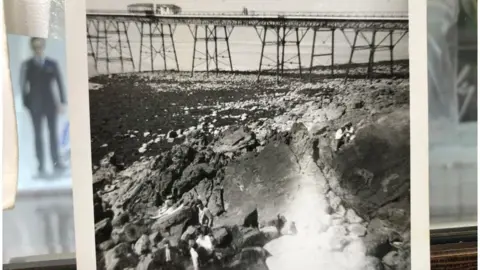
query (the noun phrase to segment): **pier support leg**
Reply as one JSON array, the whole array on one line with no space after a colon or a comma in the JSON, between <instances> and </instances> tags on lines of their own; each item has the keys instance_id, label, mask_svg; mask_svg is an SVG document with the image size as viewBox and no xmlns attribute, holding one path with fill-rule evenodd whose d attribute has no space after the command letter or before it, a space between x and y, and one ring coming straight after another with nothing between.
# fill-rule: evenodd
<instances>
[{"instance_id":1,"label":"pier support leg","mask_svg":"<svg viewBox=\"0 0 480 270\"><path fill-rule=\"evenodd\" d=\"M311 54L310 67L309 74L310 72L310 79L312 79L312 73L314 65L314 59L319 58L330 58L330 66L332 78L334 75L334 62L335 34L336 28L327 29L319 28L313 28L313 38ZM329 51L323 51L319 53L316 52L317 43L320 39L322 45L330 46ZM330 39L330 45L326 43Z\"/></svg>"},{"instance_id":2,"label":"pier support leg","mask_svg":"<svg viewBox=\"0 0 480 270\"><path fill-rule=\"evenodd\" d=\"M301 42L305 36L309 29L307 28L303 31L299 28L292 28L276 26L265 26L261 28L254 27L261 42L261 51L259 68L257 78L257 82L259 79L264 65L269 65L264 62L265 59L270 61L271 70L275 70L277 83L280 79L280 75L284 74L286 69L285 64L298 65L300 77L302 75L301 60ZM274 59L265 55L265 45L276 45L276 57ZM296 46L297 53L287 59L286 50L287 46ZM270 29L270 32L275 34L275 40L267 41L267 33ZM292 36L295 36L291 39L287 39Z\"/></svg>"},{"instance_id":3,"label":"pier support leg","mask_svg":"<svg viewBox=\"0 0 480 270\"><path fill-rule=\"evenodd\" d=\"M153 39L153 35L152 22L150 22L149 25L149 33L150 51L150 55L151 71L155 70L154 69L154 52Z\"/></svg>"},{"instance_id":4,"label":"pier support leg","mask_svg":"<svg viewBox=\"0 0 480 270\"><path fill-rule=\"evenodd\" d=\"M225 38L227 50L229 62L230 67L230 71L233 72L233 65L231 55L229 42L229 38L231 33L230 31L230 34L228 33L227 28L225 25L224 28ZM232 29L233 31L233 28Z\"/></svg>"},{"instance_id":5,"label":"pier support leg","mask_svg":"<svg viewBox=\"0 0 480 270\"><path fill-rule=\"evenodd\" d=\"M193 51L192 61L192 65L191 76L193 77L194 70L195 66L196 47L197 41L198 27L196 24L194 27L194 35L193 33L194 38Z\"/></svg>"},{"instance_id":6,"label":"pier support leg","mask_svg":"<svg viewBox=\"0 0 480 270\"><path fill-rule=\"evenodd\" d=\"M175 62L176 70L179 70L173 35L174 33L174 29L171 24L164 25L158 22L150 21L152 22L138 22L136 23L140 36L140 47L139 70L141 72L143 58L148 58L150 65L150 70L155 72L155 58L159 55L162 59L163 70L168 70L168 58ZM148 37L149 44L145 46L144 41L144 37ZM145 24L148 24L148 30L145 30ZM170 39L171 44L167 44Z\"/></svg>"},{"instance_id":7,"label":"pier support leg","mask_svg":"<svg viewBox=\"0 0 480 270\"><path fill-rule=\"evenodd\" d=\"M205 54L206 60L205 58L206 66L206 72L208 77L209 71L209 67L210 57L211 59L209 52L209 42L208 44L209 39L209 35L208 31L209 29L207 25L205 27Z\"/></svg>"},{"instance_id":8,"label":"pier support leg","mask_svg":"<svg viewBox=\"0 0 480 270\"><path fill-rule=\"evenodd\" d=\"M345 83L348 79L349 71L350 67L353 63L352 61L353 55L356 50L368 50L369 54L367 70L367 77L372 82L376 74L374 74L375 68L375 54L381 50L389 50L390 56L390 70L389 74L382 74L385 75L389 75L393 77L394 73L393 67L394 59L393 51L395 47L408 32L409 31L403 31L402 35L394 42L394 30L355 30L355 34L354 39L352 44L343 30L341 31L344 35L351 48L351 52L350 57L346 71L345 78ZM358 37L361 37L367 45L357 45ZM377 37L382 36L382 32L384 34L378 43L377 41ZM367 38L366 33L371 33L371 38ZM390 40L389 41L388 45L384 45L384 41L386 44L386 40Z\"/></svg>"},{"instance_id":9,"label":"pier support leg","mask_svg":"<svg viewBox=\"0 0 480 270\"><path fill-rule=\"evenodd\" d=\"M220 64L230 67L230 71L233 71L233 67L230 48L229 39L233 30L233 26L230 30L227 26L223 26L224 30L223 32L225 36L221 36L222 31L218 31L218 26L214 25L210 26L208 25L204 25L204 36L199 38L198 33L198 26L195 25L193 31L191 26L189 28L194 40L194 54L193 52L194 58L192 62L192 77L195 67L200 64L195 64L196 60L204 60L205 62L206 73L208 77L211 70L210 62L212 62L215 67L215 73L217 76L220 71ZM204 40L205 47L205 51L198 51L196 44L200 40ZM223 40L226 48L225 51L220 51L220 46ZM203 58L194 57L198 54L206 56ZM228 64L222 61L223 58L228 58ZM213 50L210 50L212 41L214 46Z\"/></svg>"},{"instance_id":10,"label":"pier support leg","mask_svg":"<svg viewBox=\"0 0 480 270\"><path fill-rule=\"evenodd\" d=\"M215 62L216 74L218 75L219 70L218 61L218 53L217 36L217 26L214 26L213 34L214 44L214 54Z\"/></svg>"},{"instance_id":11,"label":"pier support leg","mask_svg":"<svg viewBox=\"0 0 480 270\"><path fill-rule=\"evenodd\" d=\"M95 26L96 32L96 49L95 53L97 58L97 65L96 67L98 72L98 60L99 52L100 36L100 23L98 20Z\"/></svg>"},{"instance_id":12,"label":"pier support leg","mask_svg":"<svg viewBox=\"0 0 480 270\"><path fill-rule=\"evenodd\" d=\"M370 46L369 61L368 69L367 74L368 72L368 77L372 83L373 78L373 74L374 60L376 48L375 40L377 31L375 30L373 30L372 35L372 39L370 44L368 45Z\"/></svg>"},{"instance_id":13,"label":"pier support leg","mask_svg":"<svg viewBox=\"0 0 480 270\"><path fill-rule=\"evenodd\" d=\"M393 63L394 59L393 54L394 47L393 38L393 31L392 29L389 33L389 43L390 61L390 74L393 78L394 74Z\"/></svg>"},{"instance_id":14,"label":"pier support leg","mask_svg":"<svg viewBox=\"0 0 480 270\"><path fill-rule=\"evenodd\" d=\"M276 80L277 84L279 81L279 77L280 59L280 27L277 27L276 30L276 36L277 40L276 45L277 52L276 53L276 61L277 59L276 68Z\"/></svg>"},{"instance_id":15,"label":"pier support leg","mask_svg":"<svg viewBox=\"0 0 480 270\"><path fill-rule=\"evenodd\" d=\"M90 51L88 56L93 56L96 70L101 73L110 73L114 68L114 72L125 72L125 63L133 63L132 55L130 50L124 50L124 47L130 43L125 44L125 40L129 41L127 30L128 26L124 22L120 22L114 19L109 19L107 18L99 20L93 19L92 20L88 19L87 24L87 35ZM105 63L105 67L106 71L100 71L99 68L100 63ZM92 38L96 43L96 51L93 48ZM91 33L91 27L94 27L96 34ZM112 66L113 64L120 62L120 66Z\"/></svg>"},{"instance_id":16,"label":"pier support leg","mask_svg":"<svg viewBox=\"0 0 480 270\"><path fill-rule=\"evenodd\" d=\"M167 60L165 44L164 26L163 24L160 24L160 29L161 31L160 36L161 34L162 48L164 66L164 70L167 70Z\"/></svg>"},{"instance_id":17,"label":"pier support leg","mask_svg":"<svg viewBox=\"0 0 480 270\"><path fill-rule=\"evenodd\" d=\"M128 33L128 27L126 22L122 22L124 30L124 34L126 38L127 46L128 48L129 56L128 60L131 62L133 70L135 70L135 66L133 58L133 54L132 53L130 39Z\"/></svg>"},{"instance_id":18,"label":"pier support leg","mask_svg":"<svg viewBox=\"0 0 480 270\"><path fill-rule=\"evenodd\" d=\"M179 65L177 55L175 46L174 37L173 38L174 31L171 24L168 24L170 40L171 40L172 48L174 56L174 59L177 71L181 71L179 69Z\"/></svg>"},{"instance_id":19,"label":"pier support leg","mask_svg":"<svg viewBox=\"0 0 480 270\"><path fill-rule=\"evenodd\" d=\"M332 79L334 76L334 68L335 70L334 62L335 56L334 58L335 52L335 29L332 28L331 31L331 73Z\"/></svg>"},{"instance_id":20,"label":"pier support leg","mask_svg":"<svg viewBox=\"0 0 480 270\"><path fill-rule=\"evenodd\" d=\"M283 32L281 36L282 55L281 60L281 73L283 76L284 72L285 54L286 36L286 27L282 27L282 30ZM278 36L280 36L280 33L278 33Z\"/></svg>"},{"instance_id":21,"label":"pier support leg","mask_svg":"<svg viewBox=\"0 0 480 270\"><path fill-rule=\"evenodd\" d=\"M302 72L301 57L300 42L301 42L299 34L299 29L295 27L296 39L297 54L298 60L299 72L300 76L302 76Z\"/></svg>"},{"instance_id":22,"label":"pier support leg","mask_svg":"<svg viewBox=\"0 0 480 270\"><path fill-rule=\"evenodd\" d=\"M259 81L262 69L263 58L264 56L264 51L266 43L267 26L266 28L266 25L263 29L263 36L262 38L262 33L259 34L261 41L261 52L259 66L257 78L257 81Z\"/></svg>"},{"instance_id":23,"label":"pier support leg","mask_svg":"<svg viewBox=\"0 0 480 270\"><path fill-rule=\"evenodd\" d=\"M121 65L121 71L124 72L124 64L123 57L120 57L123 55L122 50L122 42L120 28L120 24L117 20L116 25L116 29L117 35L119 46L120 59Z\"/></svg>"},{"instance_id":24,"label":"pier support leg","mask_svg":"<svg viewBox=\"0 0 480 270\"><path fill-rule=\"evenodd\" d=\"M313 68L313 64L315 52L316 39L318 28L314 28L313 31L313 38L311 54L309 73L310 75L311 76Z\"/></svg>"},{"instance_id":25,"label":"pier support leg","mask_svg":"<svg viewBox=\"0 0 480 270\"><path fill-rule=\"evenodd\" d=\"M139 63L139 70L137 71L141 72L142 66L143 47L144 46L143 41L144 35L145 37L144 30L144 22L141 22L139 27L140 37L140 46Z\"/></svg>"},{"instance_id":26,"label":"pier support leg","mask_svg":"<svg viewBox=\"0 0 480 270\"><path fill-rule=\"evenodd\" d=\"M96 52L93 45L92 38L93 40L93 35L92 31L91 26L95 24L95 21L89 20L87 20L87 24L86 26L87 30L87 34L88 48L89 49L88 56L90 56L92 57L94 61L95 69L96 70L98 71L98 62L96 56ZM98 40L97 43L98 45Z\"/></svg>"},{"instance_id":27,"label":"pier support leg","mask_svg":"<svg viewBox=\"0 0 480 270\"><path fill-rule=\"evenodd\" d=\"M350 41L349 43L351 48L351 50L349 59L348 64L346 68L344 83L346 83L347 82L350 69L350 68L353 63L353 59L354 53L356 49L356 46L358 38L359 31L357 30L355 30L354 41L353 39L353 44L350 44ZM344 31L345 30L342 30L347 40L348 42L348 39Z\"/></svg>"},{"instance_id":28,"label":"pier support leg","mask_svg":"<svg viewBox=\"0 0 480 270\"><path fill-rule=\"evenodd\" d=\"M106 65L107 73L110 73L109 65L110 61L109 54L109 49L108 34L108 30L107 21L104 21L104 33L105 47L106 61Z\"/></svg>"}]
</instances>

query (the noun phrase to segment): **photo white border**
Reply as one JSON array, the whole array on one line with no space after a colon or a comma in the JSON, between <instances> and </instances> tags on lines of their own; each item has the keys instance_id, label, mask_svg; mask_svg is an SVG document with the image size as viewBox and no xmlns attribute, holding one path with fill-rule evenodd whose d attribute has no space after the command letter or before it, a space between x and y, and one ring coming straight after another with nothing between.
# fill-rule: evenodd
<instances>
[{"instance_id":1,"label":"photo white border","mask_svg":"<svg viewBox=\"0 0 480 270\"><path fill-rule=\"evenodd\" d=\"M71 165L73 194L76 260L78 270L95 270L96 266L93 200L90 133L90 126L88 80L88 62L86 32L86 9L85 0L65 0L65 34L67 61L67 72L69 97L69 114L71 123L70 127L71 153Z\"/></svg>"},{"instance_id":2,"label":"photo white border","mask_svg":"<svg viewBox=\"0 0 480 270\"><path fill-rule=\"evenodd\" d=\"M77 270L92 270L96 269L94 230L93 195L91 157L89 104L86 26L86 11L85 0L67 0L65 6L65 13L68 91L70 98L69 110L71 122L71 150L75 229L76 252ZM409 44L410 78L411 168L411 269L430 269L430 237L429 204L428 143L428 103L427 42L426 0L409 0Z\"/></svg>"},{"instance_id":3,"label":"photo white border","mask_svg":"<svg viewBox=\"0 0 480 270\"><path fill-rule=\"evenodd\" d=\"M428 107L428 80L427 57L427 0L409 0L409 40L410 96L410 136L411 158L410 157L411 182L411 269L430 269L430 226L429 203L429 170Z\"/></svg>"}]
</instances>

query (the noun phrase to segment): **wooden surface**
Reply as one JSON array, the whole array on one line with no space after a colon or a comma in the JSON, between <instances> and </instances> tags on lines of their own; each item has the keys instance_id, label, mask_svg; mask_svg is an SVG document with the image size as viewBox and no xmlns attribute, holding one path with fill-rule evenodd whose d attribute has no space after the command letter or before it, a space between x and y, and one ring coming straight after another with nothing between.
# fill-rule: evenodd
<instances>
[{"instance_id":1,"label":"wooden surface","mask_svg":"<svg viewBox=\"0 0 480 270\"><path fill-rule=\"evenodd\" d=\"M431 246L431 270L477 270L477 242L470 242L468 243L443 244ZM64 256L35 256L14 261L8 265L3 265L3 269L10 270L72 270L76 269L74 254L68 254Z\"/></svg>"},{"instance_id":2,"label":"wooden surface","mask_svg":"<svg viewBox=\"0 0 480 270\"><path fill-rule=\"evenodd\" d=\"M477 242L473 242L469 243L458 243L454 244L432 245L431 248L431 270L452 270L456 269L469 270L476 270L478 258L477 257Z\"/></svg>"}]
</instances>

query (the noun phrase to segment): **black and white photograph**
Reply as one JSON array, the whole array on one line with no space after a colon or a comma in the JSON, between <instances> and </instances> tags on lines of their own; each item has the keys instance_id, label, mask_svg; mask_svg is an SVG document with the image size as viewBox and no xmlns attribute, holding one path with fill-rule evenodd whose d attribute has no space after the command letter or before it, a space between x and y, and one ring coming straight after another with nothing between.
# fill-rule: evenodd
<instances>
[{"instance_id":1,"label":"black and white photograph","mask_svg":"<svg viewBox=\"0 0 480 270\"><path fill-rule=\"evenodd\" d=\"M315 269L336 270L410 270L410 108L408 2L404 0L299 0L181 0L177 1L89 0L87 4L87 34L91 146L96 255L97 269L266 270Z\"/></svg>"}]
</instances>

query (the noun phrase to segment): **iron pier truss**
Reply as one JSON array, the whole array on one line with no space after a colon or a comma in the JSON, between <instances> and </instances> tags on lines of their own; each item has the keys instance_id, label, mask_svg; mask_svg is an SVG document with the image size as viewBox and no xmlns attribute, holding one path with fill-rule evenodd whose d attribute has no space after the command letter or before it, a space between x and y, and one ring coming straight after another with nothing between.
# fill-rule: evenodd
<instances>
[{"instance_id":1,"label":"iron pier truss","mask_svg":"<svg viewBox=\"0 0 480 270\"><path fill-rule=\"evenodd\" d=\"M266 13L251 15L232 13L184 13L173 15L138 14L122 11L110 11L88 10L87 15L87 36L89 55L93 60L97 69L100 63L104 63L107 73L110 73L110 63L120 62L122 72L131 71L142 71L142 63L148 61L151 71L157 70L154 61L158 55L161 59L163 70L180 70L175 45L175 29L179 26L188 27L192 36L192 61L191 72L192 76L198 66L203 65L207 74L222 70L235 71L230 48L230 38L235 27L252 27L260 39L261 50L258 68L258 79L267 66L276 73L277 79L285 72L285 63L298 65L298 73L302 75L301 51L300 46L307 32L313 32L313 38L308 72L311 74L319 59L327 60L331 68L331 75L335 73L335 45L338 38L342 38L349 44L350 52L345 78L347 80L355 52L363 50L369 52L367 62L368 67L366 76L372 80L376 52L387 49L390 53L390 74L394 76L394 48L408 33L408 16L404 14L394 14L382 16L373 16L365 14L299 13ZM136 26L140 39L138 65L134 63L130 36L132 32L131 25ZM297 55L286 59L284 50L288 46L296 46ZM264 52L266 46L276 46L276 58L267 57ZM317 46L328 44L329 52L317 53ZM204 42L203 51L196 48L200 42ZM173 61L174 66L167 66L167 60Z\"/></svg>"}]
</instances>

